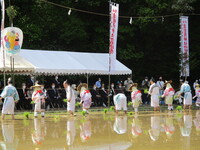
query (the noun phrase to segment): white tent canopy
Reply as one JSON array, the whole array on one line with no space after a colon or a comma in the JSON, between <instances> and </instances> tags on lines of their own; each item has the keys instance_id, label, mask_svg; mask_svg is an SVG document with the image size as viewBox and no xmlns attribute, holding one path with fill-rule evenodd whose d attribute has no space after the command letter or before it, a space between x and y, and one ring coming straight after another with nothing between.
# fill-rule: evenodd
<instances>
[{"instance_id":1,"label":"white tent canopy","mask_svg":"<svg viewBox=\"0 0 200 150\"><path fill-rule=\"evenodd\" d=\"M14 59L14 69L15 74L29 74L34 72L34 66L28 61L19 55L13 55ZM5 57L5 68L4 65L3 59L3 55L4 54L0 53L0 73L3 73L4 68L5 70L6 73L11 73L11 63L12 59L10 54L7 54Z\"/></svg>"},{"instance_id":2,"label":"white tent canopy","mask_svg":"<svg viewBox=\"0 0 200 150\"><path fill-rule=\"evenodd\" d=\"M20 57L22 61L23 60L27 61L27 64L30 64L29 69L29 71L33 69L33 73L35 74L54 75L58 74L62 75L69 74L94 74L109 75L107 74L116 75L120 75L131 74L132 72L131 70L124 65L118 61L116 61L116 65L115 70L110 73L109 72L109 54L107 53L88 53L78 52L58 51L36 50L34 50L22 49L19 54L16 55L19 55L14 57ZM27 69L26 65L23 70ZM15 69L19 69L16 66Z\"/></svg>"}]
</instances>

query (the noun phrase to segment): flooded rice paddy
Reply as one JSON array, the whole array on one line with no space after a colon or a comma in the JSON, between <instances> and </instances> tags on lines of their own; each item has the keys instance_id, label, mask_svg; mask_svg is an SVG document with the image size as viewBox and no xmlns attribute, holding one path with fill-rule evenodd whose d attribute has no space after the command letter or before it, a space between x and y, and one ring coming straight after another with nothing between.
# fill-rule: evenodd
<instances>
[{"instance_id":1,"label":"flooded rice paddy","mask_svg":"<svg viewBox=\"0 0 200 150\"><path fill-rule=\"evenodd\" d=\"M5 150L147 150L145 149L152 150L200 150L200 110L187 112L164 112L160 113L148 112L144 112L137 115L125 115L121 114L115 117L114 113L109 113L105 115L103 113L95 114L91 114L85 117L80 115L73 117L65 115L55 116L49 115L45 118L41 118L33 119L33 117L29 119L18 119L14 120L6 119L0 122L1 123L0 130L0 149Z\"/></svg>"}]
</instances>

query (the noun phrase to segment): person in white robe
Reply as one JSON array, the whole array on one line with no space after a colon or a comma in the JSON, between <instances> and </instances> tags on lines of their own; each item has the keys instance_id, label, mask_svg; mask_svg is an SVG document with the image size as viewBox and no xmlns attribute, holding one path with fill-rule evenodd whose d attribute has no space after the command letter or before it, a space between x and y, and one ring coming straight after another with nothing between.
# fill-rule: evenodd
<instances>
[{"instance_id":1,"label":"person in white robe","mask_svg":"<svg viewBox=\"0 0 200 150\"><path fill-rule=\"evenodd\" d=\"M136 113L138 112L138 108L141 103L142 103L142 100L141 95L142 97L141 91L137 89L137 83L134 83L130 86L129 91L131 91L131 93L132 105Z\"/></svg>"},{"instance_id":2,"label":"person in white robe","mask_svg":"<svg viewBox=\"0 0 200 150\"><path fill-rule=\"evenodd\" d=\"M32 95L32 102L33 100L35 105L34 112L34 117L37 118L38 114L38 112L41 112L41 116L44 117L45 115L45 94L42 90L41 87L44 85L40 85L37 83L33 86L31 87L34 88L34 91Z\"/></svg>"},{"instance_id":3,"label":"person in white robe","mask_svg":"<svg viewBox=\"0 0 200 150\"><path fill-rule=\"evenodd\" d=\"M70 85L69 80L68 82L67 80L63 82L63 87L65 88L66 92L67 106L67 110L70 114L70 115L74 116L75 108L75 100L76 98L73 90Z\"/></svg>"},{"instance_id":4,"label":"person in white robe","mask_svg":"<svg viewBox=\"0 0 200 150\"><path fill-rule=\"evenodd\" d=\"M80 97L81 99L80 104L82 105L83 111L87 111L85 112L90 113L88 111L91 105L92 101L92 96L89 90L88 89L88 85L85 83L80 83L82 84L79 84L78 88L77 88L79 92L80 90Z\"/></svg>"},{"instance_id":5,"label":"person in white robe","mask_svg":"<svg viewBox=\"0 0 200 150\"><path fill-rule=\"evenodd\" d=\"M165 104L169 105L168 106L168 110L173 110L173 105L172 107L173 101L173 97L175 93L175 92L171 85L172 81L170 80L171 81L167 81L165 82L166 88L164 91L164 94L161 96L165 98Z\"/></svg>"},{"instance_id":6,"label":"person in white robe","mask_svg":"<svg viewBox=\"0 0 200 150\"><path fill-rule=\"evenodd\" d=\"M180 97L182 93L184 94L184 98L183 102L184 106L184 111L188 105L189 111L191 109L192 101L191 87L190 86L188 83L188 81L184 81L186 82L182 83L179 96Z\"/></svg>"},{"instance_id":7,"label":"person in white robe","mask_svg":"<svg viewBox=\"0 0 200 150\"><path fill-rule=\"evenodd\" d=\"M160 93L159 92L159 88L157 84L156 84L154 79L152 78L150 81L150 85L151 83L148 94L151 95L151 107L154 107L154 111L160 111L159 101L159 97Z\"/></svg>"},{"instance_id":8,"label":"person in white robe","mask_svg":"<svg viewBox=\"0 0 200 150\"><path fill-rule=\"evenodd\" d=\"M2 121L5 117L5 114L10 114L12 115L12 119L16 119L14 117L14 113L15 101L16 103L19 99L19 96L17 91L15 87L12 85L12 81L10 80L9 79L8 84L3 90L0 96L0 100L2 100L3 97L4 99L4 101L2 111Z\"/></svg>"},{"instance_id":9,"label":"person in white robe","mask_svg":"<svg viewBox=\"0 0 200 150\"><path fill-rule=\"evenodd\" d=\"M123 109L126 115L127 111L127 96L126 98L125 94L119 93L116 95L115 95L113 99L114 99L115 111L117 115L118 113L118 111Z\"/></svg>"}]
</instances>

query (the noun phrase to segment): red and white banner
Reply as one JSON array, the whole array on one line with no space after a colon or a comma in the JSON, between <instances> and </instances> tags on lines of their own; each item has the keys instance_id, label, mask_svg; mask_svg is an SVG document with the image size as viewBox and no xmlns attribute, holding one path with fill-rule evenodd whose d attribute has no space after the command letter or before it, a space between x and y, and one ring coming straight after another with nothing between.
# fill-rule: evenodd
<instances>
[{"instance_id":1,"label":"red and white banner","mask_svg":"<svg viewBox=\"0 0 200 150\"><path fill-rule=\"evenodd\" d=\"M188 16L181 16L180 19L180 25L181 39L180 43L181 53L182 57L181 55L181 76L185 76L183 77L189 76L189 38L188 23Z\"/></svg>"},{"instance_id":2,"label":"red and white banner","mask_svg":"<svg viewBox=\"0 0 200 150\"><path fill-rule=\"evenodd\" d=\"M109 54L110 54L109 61L109 70L111 73L114 69L115 71L116 55L117 41L118 25L119 9L119 4L113 3L111 3L110 10L110 37Z\"/></svg>"}]
</instances>

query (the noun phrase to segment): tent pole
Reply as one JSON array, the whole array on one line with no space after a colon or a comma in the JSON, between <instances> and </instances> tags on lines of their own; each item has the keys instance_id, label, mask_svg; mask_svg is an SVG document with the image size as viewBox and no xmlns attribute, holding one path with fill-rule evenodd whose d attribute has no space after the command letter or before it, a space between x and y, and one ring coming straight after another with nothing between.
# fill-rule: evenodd
<instances>
[{"instance_id":1,"label":"tent pole","mask_svg":"<svg viewBox=\"0 0 200 150\"><path fill-rule=\"evenodd\" d=\"M12 62L13 67L12 65L13 69L12 67L13 75L12 73L13 77L12 75L13 78L12 81L13 79L13 85L15 85L15 80L14 67L14 57L12 55L13 59L12 57L13 64Z\"/></svg>"},{"instance_id":2,"label":"tent pole","mask_svg":"<svg viewBox=\"0 0 200 150\"><path fill-rule=\"evenodd\" d=\"M4 68L3 72L4 80L4 88L6 85L6 78L5 67Z\"/></svg>"},{"instance_id":3,"label":"tent pole","mask_svg":"<svg viewBox=\"0 0 200 150\"><path fill-rule=\"evenodd\" d=\"M89 75L87 73L86 77L87 75L87 84L89 88Z\"/></svg>"},{"instance_id":4,"label":"tent pole","mask_svg":"<svg viewBox=\"0 0 200 150\"><path fill-rule=\"evenodd\" d=\"M109 95L111 90L110 89L110 75L109 73L109 77L108 88L108 95ZM108 107L110 107L110 96L108 96Z\"/></svg>"}]
</instances>

